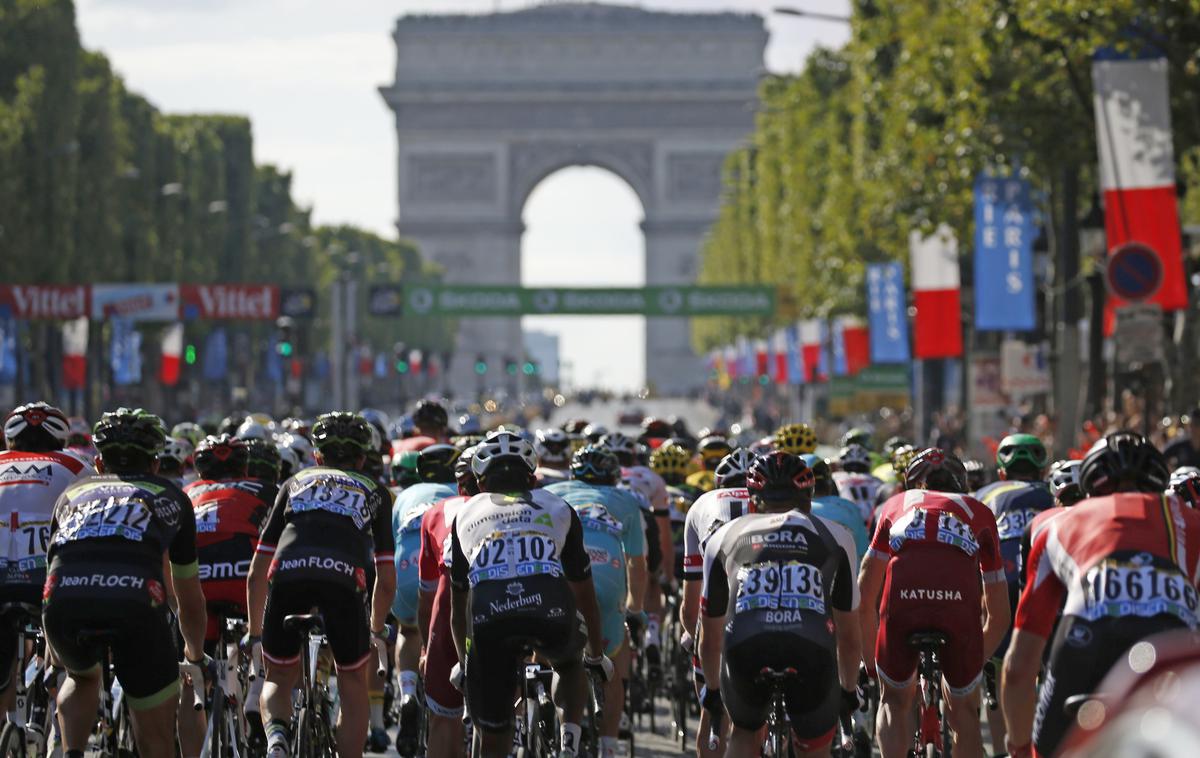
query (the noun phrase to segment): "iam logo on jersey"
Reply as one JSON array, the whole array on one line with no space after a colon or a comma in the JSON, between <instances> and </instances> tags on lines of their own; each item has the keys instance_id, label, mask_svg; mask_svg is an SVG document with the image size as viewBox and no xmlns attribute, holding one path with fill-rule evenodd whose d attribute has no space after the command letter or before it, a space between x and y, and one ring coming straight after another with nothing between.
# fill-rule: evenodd
<instances>
[{"instance_id":1,"label":"iam logo on jersey","mask_svg":"<svg viewBox=\"0 0 1200 758\"><path fill-rule=\"evenodd\" d=\"M152 603L153 608L162 605L165 601L165 590L162 584L152 579L147 582L147 587Z\"/></svg>"},{"instance_id":2,"label":"iam logo on jersey","mask_svg":"<svg viewBox=\"0 0 1200 758\"><path fill-rule=\"evenodd\" d=\"M48 574L44 584L43 593L43 602L47 602L58 582L58 578L57 574L52 573Z\"/></svg>"},{"instance_id":3,"label":"iam logo on jersey","mask_svg":"<svg viewBox=\"0 0 1200 758\"><path fill-rule=\"evenodd\" d=\"M357 589L361 592L366 591L366 577L365 570L361 568L356 568L354 572L355 580Z\"/></svg>"}]
</instances>

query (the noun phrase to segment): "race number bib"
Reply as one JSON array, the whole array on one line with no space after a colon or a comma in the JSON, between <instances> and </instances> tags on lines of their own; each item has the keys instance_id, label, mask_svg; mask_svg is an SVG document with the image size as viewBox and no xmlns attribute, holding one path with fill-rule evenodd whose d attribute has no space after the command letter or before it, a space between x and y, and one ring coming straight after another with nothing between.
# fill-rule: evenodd
<instances>
[{"instance_id":1,"label":"race number bib","mask_svg":"<svg viewBox=\"0 0 1200 758\"><path fill-rule=\"evenodd\" d=\"M149 503L137 497L110 497L102 498L75 503L71 509L59 517L59 528L55 534L54 543L58 545L89 538L120 537L134 541L142 541L151 522L151 509Z\"/></svg>"},{"instance_id":2,"label":"race number bib","mask_svg":"<svg viewBox=\"0 0 1200 758\"><path fill-rule=\"evenodd\" d=\"M1006 510L997 520L998 535L1001 541L1021 539L1027 526L1031 523L1038 512L1030 509Z\"/></svg>"},{"instance_id":3,"label":"race number bib","mask_svg":"<svg viewBox=\"0 0 1200 758\"><path fill-rule=\"evenodd\" d=\"M1106 560L1089 570L1084 579L1081 599L1067 605L1063 612L1084 617L1094 621L1102 618L1131 616L1148 617L1163 614L1175 616L1191 627L1197 626L1197 611L1200 600L1196 589L1177 569L1156 567L1152 565L1112 560Z\"/></svg>"},{"instance_id":4,"label":"race number bib","mask_svg":"<svg viewBox=\"0 0 1200 758\"><path fill-rule=\"evenodd\" d=\"M946 544L951 545L960 549L970 556L974 556L979 551L979 546L973 531L968 524L952 513L946 512L941 512L938 517L937 530L937 541Z\"/></svg>"},{"instance_id":5,"label":"race number bib","mask_svg":"<svg viewBox=\"0 0 1200 758\"><path fill-rule=\"evenodd\" d=\"M0 568L13 568L22 572L31 571L44 568L50 539L50 521L42 514L22 513L13 511L8 521L0 526Z\"/></svg>"},{"instance_id":6,"label":"race number bib","mask_svg":"<svg viewBox=\"0 0 1200 758\"><path fill-rule=\"evenodd\" d=\"M307 481L304 487L291 495L289 506L294 513L322 511L345 517L350 518L358 529L363 530L371 520L371 512L364 492L356 487L349 487L334 478L320 478Z\"/></svg>"},{"instance_id":7,"label":"race number bib","mask_svg":"<svg viewBox=\"0 0 1200 758\"><path fill-rule=\"evenodd\" d=\"M740 568L737 574L738 591L735 606L735 614L760 610L774 611L781 610L798 611L803 610L825 614L825 600L822 574L816 566L799 562L773 563L775 562L756 564Z\"/></svg>"},{"instance_id":8,"label":"race number bib","mask_svg":"<svg viewBox=\"0 0 1200 758\"><path fill-rule=\"evenodd\" d=\"M624 529L622 523L613 516L603 504L589 504L576 509L582 527L586 530L600 532L614 536L619 537Z\"/></svg>"},{"instance_id":9,"label":"race number bib","mask_svg":"<svg viewBox=\"0 0 1200 758\"><path fill-rule=\"evenodd\" d=\"M219 510L220 502L209 502L200 507L195 509L196 530L197 534L210 534L218 532L219 528Z\"/></svg>"},{"instance_id":10,"label":"race number bib","mask_svg":"<svg viewBox=\"0 0 1200 758\"><path fill-rule=\"evenodd\" d=\"M424 514L433 507L434 502L427 502L425 503L420 503L406 510L402 516L400 527L401 534L409 534L419 531Z\"/></svg>"},{"instance_id":11,"label":"race number bib","mask_svg":"<svg viewBox=\"0 0 1200 758\"><path fill-rule=\"evenodd\" d=\"M478 582L541 575L561 576L563 572L556 543L548 536L538 532L521 532L517 533L495 533L488 539L483 541L471 559L471 568L468 575L470 586L475 587Z\"/></svg>"}]
</instances>

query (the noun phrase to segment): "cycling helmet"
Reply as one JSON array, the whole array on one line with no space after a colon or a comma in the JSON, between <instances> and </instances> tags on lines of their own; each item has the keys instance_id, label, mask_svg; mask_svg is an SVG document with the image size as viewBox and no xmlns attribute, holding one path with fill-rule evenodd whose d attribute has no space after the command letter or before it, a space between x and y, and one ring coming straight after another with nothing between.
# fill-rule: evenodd
<instances>
[{"instance_id":1,"label":"cycling helmet","mask_svg":"<svg viewBox=\"0 0 1200 758\"><path fill-rule=\"evenodd\" d=\"M460 495L472 496L478 494L480 490L478 483L472 471L472 464L476 447L469 447L461 453L455 462L454 474Z\"/></svg>"},{"instance_id":2,"label":"cycling helmet","mask_svg":"<svg viewBox=\"0 0 1200 758\"><path fill-rule=\"evenodd\" d=\"M672 415L668 419L668 423L671 425L672 435L677 437L688 438L692 437L691 433L684 418L679 416Z\"/></svg>"},{"instance_id":3,"label":"cycling helmet","mask_svg":"<svg viewBox=\"0 0 1200 758\"><path fill-rule=\"evenodd\" d=\"M914 489L926 489L945 492L965 493L967 489L967 479L965 467L960 459L941 448L928 448L916 454L905 469L904 478L906 487Z\"/></svg>"},{"instance_id":4,"label":"cycling helmet","mask_svg":"<svg viewBox=\"0 0 1200 758\"><path fill-rule=\"evenodd\" d=\"M280 460L278 479L280 481L284 481L291 477L301 469L300 457L292 447L284 442L281 441L276 443L276 447Z\"/></svg>"},{"instance_id":5,"label":"cycling helmet","mask_svg":"<svg viewBox=\"0 0 1200 758\"><path fill-rule=\"evenodd\" d=\"M489 435L477 447L472 460L472 470L482 489L489 490L494 488L500 490L529 488L536 484L534 473L537 467L537 457L532 445L514 432L498 431Z\"/></svg>"},{"instance_id":6,"label":"cycling helmet","mask_svg":"<svg viewBox=\"0 0 1200 758\"><path fill-rule=\"evenodd\" d=\"M641 437L648 439L664 439L673 435L674 429L670 422L656 417L648 417L643 420L641 427L642 429Z\"/></svg>"},{"instance_id":7,"label":"cycling helmet","mask_svg":"<svg viewBox=\"0 0 1200 758\"><path fill-rule=\"evenodd\" d=\"M753 497L763 500L791 500L804 493L811 494L815 480L814 473L799 456L780 451L775 451L759 457L751 464L747 477L747 488Z\"/></svg>"},{"instance_id":8,"label":"cycling helmet","mask_svg":"<svg viewBox=\"0 0 1200 758\"><path fill-rule=\"evenodd\" d=\"M223 418L217 425L216 434L226 434L232 436L236 435L238 429L247 418L247 413L240 411L236 411Z\"/></svg>"},{"instance_id":9,"label":"cycling helmet","mask_svg":"<svg viewBox=\"0 0 1200 758\"><path fill-rule=\"evenodd\" d=\"M975 459L968 459L963 461L967 477L968 490L973 492L977 491L986 485L987 473L986 468L982 461Z\"/></svg>"},{"instance_id":10,"label":"cycling helmet","mask_svg":"<svg viewBox=\"0 0 1200 758\"><path fill-rule=\"evenodd\" d=\"M1178 468L1171 473L1170 483L1170 489L1190 506L1196 508L1200 503L1200 468L1187 466Z\"/></svg>"},{"instance_id":11,"label":"cycling helmet","mask_svg":"<svg viewBox=\"0 0 1200 758\"><path fill-rule=\"evenodd\" d=\"M384 441L383 436L375 425L368 422L367 427L370 448L368 449L372 453L379 453L388 448L384 448ZM372 457L368 454L368 458Z\"/></svg>"},{"instance_id":12,"label":"cycling helmet","mask_svg":"<svg viewBox=\"0 0 1200 758\"><path fill-rule=\"evenodd\" d=\"M772 443L777 450L794 455L799 455L816 452L817 436L810 426L804 423L793 423L782 426L776 430Z\"/></svg>"},{"instance_id":13,"label":"cycling helmet","mask_svg":"<svg viewBox=\"0 0 1200 758\"><path fill-rule=\"evenodd\" d=\"M589 423L584 429L582 433L587 438L589 442L593 443L600 442L602 438L609 434L609 430L604 425L595 423Z\"/></svg>"},{"instance_id":14,"label":"cycling helmet","mask_svg":"<svg viewBox=\"0 0 1200 758\"><path fill-rule=\"evenodd\" d=\"M17 407L7 417L4 424L4 434L6 445L9 449L17 449L32 452L44 452L62 450L70 436L70 425L66 416L61 410L44 402L34 402Z\"/></svg>"},{"instance_id":15,"label":"cycling helmet","mask_svg":"<svg viewBox=\"0 0 1200 758\"><path fill-rule=\"evenodd\" d=\"M189 463L194 451L194 447L189 440L181 437L170 436L167 437L163 448L158 455L160 462L166 459L176 461L181 469Z\"/></svg>"},{"instance_id":16,"label":"cycling helmet","mask_svg":"<svg viewBox=\"0 0 1200 758\"><path fill-rule=\"evenodd\" d=\"M288 434L284 439L288 445L295 452L299 459L300 463L299 469L309 468L315 465L315 460L314 449L311 442L307 436L296 434Z\"/></svg>"},{"instance_id":17,"label":"cycling helmet","mask_svg":"<svg viewBox=\"0 0 1200 758\"><path fill-rule=\"evenodd\" d=\"M463 414L458 418L457 423L458 433L460 436L467 435L479 435L483 433L483 430L479 420L475 415L469 414Z\"/></svg>"},{"instance_id":18,"label":"cycling helmet","mask_svg":"<svg viewBox=\"0 0 1200 758\"><path fill-rule=\"evenodd\" d=\"M390 417L383 411L373 408L362 408L359 413L366 421L376 427L380 432L381 436L386 437L391 424Z\"/></svg>"},{"instance_id":19,"label":"cycling helmet","mask_svg":"<svg viewBox=\"0 0 1200 758\"><path fill-rule=\"evenodd\" d=\"M852 443L842 448L839 454L839 462L842 469L847 472L868 473L871 467L870 453L865 447L857 443Z\"/></svg>"},{"instance_id":20,"label":"cycling helmet","mask_svg":"<svg viewBox=\"0 0 1200 758\"><path fill-rule=\"evenodd\" d=\"M421 481L434 483L447 484L455 482L455 465L461 453L459 449L449 444L436 444L424 448L418 455L416 465L417 475Z\"/></svg>"},{"instance_id":21,"label":"cycling helmet","mask_svg":"<svg viewBox=\"0 0 1200 758\"><path fill-rule=\"evenodd\" d=\"M635 440L619 432L614 432L604 435L598 440L599 444L609 449L623 466L633 465L637 454L637 444Z\"/></svg>"},{"instance_id":22,"label":"cycling helmet","mask_svg":"<svg viewBox=\"0 0 1200 758\"><path fill-rule=\"evenodd\" d=\"M419 457L419 451L405 451L398 455L393 457L391 461L390 470L392 484L397 487L406 488L420 482L420 477L417 471L417 464Z\"/></svg>"},{"instance_id":23,"label":"cycling helmet","mask_svg":"<svg viewBox=\"0 0 1200 758\"><path fill-rule=\"evenodd\" d=\"M279 424L282 430L297 436L302 436L307 438L311 430L312 422L308 419L297 417L287 417Z\"/></svg>"},{"instance_id":24,"label":"cycling helmet","mask_svg":"<svg viewBox=\"0 0 1200 758\"><path fill-rule=\"evenodd\" d=\"M723 458L719 463L714 471L714 479L716 488L738 488L746 486L746 479L749 469L755 458L754 454L746 448L739 447Z\"/></svg>"},{"instance_id":25,"label":"cycling helmet","mask_svg":"<svg viewBox=\"0 0 1200 758\"><path fill-rule=\"evenodd\" d=\"M1051 465L1048 480L1049 489L1057 502L1064 506L1072 505L1083 499L1084 495L1080 486L1079 474L1082 467L1082 462L1078 460L1060 460Z\"/></svg>"},{"instance_id":26,"label":"cycling helmet","mask_svg":"<svg viewBox=\"0 0 1200 758\"><path fill-rule=\"evenodd\" d=\"M312 428L312 439L314 445L328 464L333 465L355 463L359 458L375 452L379 447L372 438L373 427L360 416L349 412L332 412L324 414L317 419Z\"/></svg>"},{"instance_id":27,"label":"cycling helmet","mask_svg":"<svg viewBox=\"0 0 1200 758\"><path fill-rule=\"evenodd\" d=\"M901 436L897 435L888 438L885 442L883 448L883 452L888 458L899 448L905 446L911 446L912 442Z\"/></svg>"},{"instance_id":28,"label":"cycling helmet","mask_svg":"<svg viewBox=\"0 0 1200 758\"><path fill-rule=\"evenodd\" d=\"M281 458L273 440L256 439L244 440L247 451L247 476L262 479L273 482L279 479Z\"/></svg>"},{"instance_id":29,"label":"cycling helmet","mask_svg":"<svg viewBox=\"0 0 1200 758\"><path fill-rule=\"evenodd\" d=\"M445 429L448 425L448 414L444 405L436 400L425 399L418 402L411 415L412 420L416 427L426 431L432 429Z\"/></svg>"},{"instance_id":30,"label":"cycling helmet","mask_svg":"<svg viewBox=\"0 0 1200 758\"><path fill-rule=\"evenodd\" d=\"M649 467L669 484L677 484L683 481L689 471L692 456L681 445L664 443L650 455Z\"/></svg>"},{"instance_id":31,"label":"cycling helmet","mask_svg":"<svg viewBox=\"0 0 1200 758\"><path fill-rule=\"evenodd\" d=\"M262 440L266 440L268 436L268 431L263 425L251 418L247 417L238 427L234 436L245 441L252 439Z\"/></svg>"},{"instance_id":32,"label":"cycling helmet","mask_svg":"<svg viewBox=\"0 0 1200 758\"><path fill-rule=\"evenodd\" d=\"M250 453L244 440L225 434L220 435L207 437L196 449L194 455L194 467L201 478L207 480L217 480L246 477Z\"/></svg>"},{"instance_id":33,"label":"cycling helmet","mask_svg":"<svg viewBox=\"0 0 1200 758\"><path fill-rule=\"evenodd\" d=\"M71 417L68 422L68 438L66 444L67 447L89 447L91 444L91 427L86 420L80 417Z\"/></svg>"},{"instance_id":34,"label":"cycling helmet","mask_svg":"<svg viewBox=\"0 0 1200 758\"><path fill-rule=\"evenodd\" d=\"M725 437L716 435L712 435L701 438L697 446L697 450L700 456L703 467L708 470L714 470L723 458L733 452L733 447Z\"/></svg>"},{"instance_id":35,"label":"cycling helmet","mask_svg":"<svg viewBox=\"0 0 1200 758\"><path fill-rule=\"evenodd\" d=\"M869 450L871 446L872 431L865 427L854 427L843 434L840 440L840 446L845 447L855 444L858 444Z\"/></svg>"},{"instance_id":36,"label":"cycling helmet","mask_svg":"<svg viewBox=\"0 0 1200 758\"><path fill-rule=\"evenodd\" d=\"M1106 495L1116 492L1136 492L1161 493L1167 489L1170 477L1165 459L1162 454L1141 435L1130 431L1121 431L1106 436L1095 443L1085 456L1080 473L1080 485L1084 493L1090 497Z\"/></svg>"},{"instance_id":37,"label":"cycling helmet","mask_svg":"<svg viewBox=\"0 0 1200 758\"><path fill-rule=\"evenodd\" d=\"M615 455L605 446L589 444L577 451L572 458L570 467L573 480L574 479L592 484L613 486L620 481L621 473L621 467Z\"/></svg>"},{"instance_id":38,"label":"cycling helmet","mask_svg":"<svg viewBox=\"0 0 1200 758\"><path fill-rule=\"evenodd\" d=\"M836 494L837 490L832 474L832 469L827 459L815 454L805 454L800 456L801 460L812 470L814 478L814 496L822 496Z\"/></svg>"},{"instance_id":39,"label":"cycling helmet","mask_svg":"<svg viewBox=\"0 0 1200 758\"><path fill-rule=\"evenodd\" d=\"M585 419L579 418L575 418L567 421L562 427L563 431L570 435L583 435L585 430L589 426L589 422Z\"/></svg>"},{"instance_id":40,"label":"cycling helmet","mask_svg":"<svg viewBox=\"0 0 1200 758\"><path fill-rule=\"evenodd\" d=\"M1002 439L998 448L996 461L999 469L1005 473L1022 472L1031 476L1038 476L1048 463L1048 455L1045 447L1041 440L1034 435L1026 434L1013 434Z\"/></svg>"},{"instance_id":41,"label":"cycling helmet","mask_svg":"<svg viewBox=\"0 0 1200 758\"><path fill-rule=\"evenodd\" d=\"M114 411L104 413L93 429L93 442L97 448L106 469L112 471L127 471L148 470L167 440L163 423L159 417L140 408L121 407Z\"/></svg>"},{"instance_id":42,"label":"cycling helmet","mask_svg":"<svg viewBox=\"0 0 1200 758\"><path fill-rule=\"evenodd\" d=\"M914 446L910 445L903 445L898 448L892 453L891 460L893 470L899 480L903 483L907 468L918 452Z\"/></svg>"},{"instance_id":43,"label":"cycling helmet","mask_svg":"<svg viewBox=\"0 0 1200 758\"><path fill-rule=\"evenodd\" d=\"M683 448L691 457L696 451L696 440L687 436L673 436L662 441L659 447L666 445L675 445Z\"/></svg>"},{"instance_id":44,"label":"cycling helmet","mask_svg":"<svg viewBox=\"0 0 1200 758\"><path fill-rule=\"evenodd\" d=\"M389 437L393 439L406 439L415 436L416 432L416 428L410 415L406 415L393 422L393 427L389 431Z\"/></svg>"},{"instance_id":45,"label":"cycling helmet","mask_svg":"<svg viewBox=\"0 0 1200 758\"><path fill-rule=\"evenodd\" d=\"M566 433L558 429L539 429L535 436L534 447L540 463L563 466L569 463L571 452L571 443Z\"/></svg>"},{"instance_id":46,"label":"cycling helmet","mask_svg":"<svg viewBox=\"0 0 1200 758\"><path fill-rule=\"evenodd\" d=\"M170 432L170 436L185 439L192 444L193 450L207 436L202 427L193 422L182 422L173 426Z\"/></svg>"}]
</instances>

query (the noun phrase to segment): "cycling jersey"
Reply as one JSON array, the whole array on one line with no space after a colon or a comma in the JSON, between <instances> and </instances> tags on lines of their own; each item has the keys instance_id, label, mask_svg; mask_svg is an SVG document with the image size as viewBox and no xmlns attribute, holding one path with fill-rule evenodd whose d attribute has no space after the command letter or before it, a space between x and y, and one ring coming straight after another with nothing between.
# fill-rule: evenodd
<instances>
[{"instance_id":1,"label":"cycling jersey","mask_svg":"<svg viewBox=\"0 0 1200 758\"><path fill-rule=\"evenodd\" d=\"M1014 627L1047 639L1056 621L1059 625L1052 642L1033 727L1033 742L1039 755L1054 755L1070 721L1061 717L1067 697L1094 692L1107 671L1137 640L1171 628L1196 628L1200 574L1200 513L1161 494L1122 493L1085 500L1035 524L1024 589L1016 612Z\"/></svg>"},{"instance_id":2,"label":"cycling jersey","mask_svg":"<svg viewBox=\"0 0 1200 758\"><path fill-rule=\"evenodd\" d=\"M570 473L568 470L539 466L535 471L535 475L539 485L543 487L570 480Z\"/></svg>"},{"instance_id":3,"label":"cycling jersey","mask_svg":"<svg viewBox=\"0 0 1200 758\"><path fill-rule=\"evenodd\" d=\"M0 588L5 595L14 586L29 586L31 595L25 602L36 603L41 586L44 582L52 513L59 497L67 487L81 478L94 473L84 461L71 454L62 452L29 452L9 450L0 452ZM5 599L21 599L14 596Z\"/></svg>"},{"instance_id":4,"label":"cycling jersey","mask_svg":"<svg viewBox=\"0 0 1200 758\"><path fill-rule=\"evenodd\" d=\"M394 559L394 538L391 528L391 496L387 489L368 476L360 473L321 466L302 470L282 485L261 535L257 551L272 556L268 574L270 585L264 619L262 644L264 655L278 665L290 665L299 659L301 640L297 633L282 628L285 615L310 612L314 605L324 613L326 632L337 666L349 670L364 664L369 656L368 577L373 576L376 565L391 564Z\"/></svg>"},{"instance_id":5,"label":"cycling jersey","mask_svg":"<svg viewBox=\"0 0 1200 758\"><path fill-rule=\"evenodd\" d=\"M866 552L869 545L870 537L862 520L859 506L853 502L837 495L812 498L812 513L828 521L832 521L842 525L851 533L854 541L856 565L860 562Z\"/></svg>"},{"instance_id":6,"label":"cycling jersey","mask_svg":"<svg viewBox=\"0 0 1200 758\"><path fill-rule=\"evenodd\" d=\"M199 563L199 576L207 603L236 606L246 613L246 580L261 528L276 493L276 487L260 479L240 478L220 481L198 480L186 486L183 491L191 500L195 512ZM209 613L205 641L212 642L218 638L220 620L215 613Z\"/></svg>"},{"instance_id":7,"label":"cycling jersey","mask_svg":"<svg viewBox=\"0 0 1200 758\"><path fill-rule=\"evenodd\" d=\"M636 465L622 468L622 479L629 486L639 491L645 498L650 505L652 512L657 516L667 515L669 504L666 484L662 477L646 466Z\"/></svg>"},{"instance_id":8,"label":"cycling jersey","mask_svg":"<svg viewBox=\"0 0 1200 758\"><path fill-rule=\"evenodd\" d=\"M799 675L784 686L789 722L808 751L831 741L840 703L833 610L852 612L860 604L853 560L855 550L850 532L839 525L795 510L776 514L751 514L729 521L714 534L705 548L701 607L706 616L726 619L720 690L733 723L741 729L755 731L765 724L771 692L755 680L762 669L795 669Z\"/></svg>"},{"instance_id":9,"label":"cycling jersey","mask_svg":"<svg viewBox=\"0 0 1200 758\"><path fill-rule=\"evenodd\" d=\"M984 660L982 629L982 583L1004 582L1004 574L995 519L990 510L971 496L923 490L909 490L891 497L882 508L868 555L888 561L880 611L880 626L875 644L878 676L896 688L907 687L915 677L919 652L907 642L912 632L940 631L952 640L941 650L943 675L952 692L965 695L979 683Z\"/></svg>"},{"instance_id":10,"label":"cycling jersey","mask_svg":"<svg viewBox=\"0 0 1200 758\"><path fill-rule=\"evenodd\" d=\"M391 456L394 458L399 456L406 452L418 452L426 448L435 444L439 444L439 441L431 437L424 435L419 435L392 441L391 446Z\"/></svg>"},{"instance_id":11,"label":"cycling jersey","mask_svg":"<svg viewBox=\"0 0 1200 758\"><path fill-rule=\"evenodd\" d=\"M636 500L626 492L615 487L573 481L549 486L546 490L563 498L577 513L583 529L584 544L590 558L592 575L602 619L606 653L611 657L621 649L625 640L625 600L627 592L626 560L630 557L644 556L646 551L644 525L640 508Z\"/></svg>"},{"instance_id":12,"label":"cycling jersey","mask_svg":"<svg viewBox=\"0 0 1200 758\"><path fill-rule=\"evenodd\" d=\"M1021 548L1021 539L1037 514L1056 505L1047 485L1041 482L999 481L980 489L974 496L991 509L996 518L1001 551L1006 577L1009 587L1010 609L1015 612L1019 595ZM1007 648L1010 635L1006 635L998 650L1001 655Z\"/></svg>"},{"instance_id":13,"label":"cycling jersey","mask_svg":"<svg viewBox=\"0 0 1200 758\"><path fill-rule=\"evenodd\" d=\"M872 474L854 472L836 471L832 475L839 494L842 498L852 501L859 507L862 520L867 527L871 524L877 502L878 491L884 484Z\"/></svg>"},{"instance_id":14,"label":"cycling jersey","mask_svg":"<svg viewBox=\"0 0 1200 758\"><path fill-rule=\"evenodd\" d=\"M103 659L104 651L94 644L78 638L80 628L111 630L118 633L111 652L117 676L135 708L149 708L166 701L178 691L178 663L173 625L169 622L162 566L165 552L176 578L194 577L198 573L195 522L192 506L185 494L164 478L148 475L97 475L78 480L64 491L55 507L51 528L48 573L44 590L44 626L47 639L64 665L72 672L88 672Z\"/></svg>"},{"instance_id":15,"label":"cycling jersey","mask_svg":"<svg viewBox=\"0 0 1200 758\"><path fill-rule=\"evenodd\" d=\"M439 501L422 516L419 562L420 593L434 593L428 637L424 642L426 661L423 679L427 707L435 714L447 718L459 718L463 712L463 694L449 682L453 666L459 662L452 636L451 624L449 572L450 550L449 536L457 512L470 498L466 496L456 496Z\"/></svg>"},{"instance_id":16,"label":"cycling jersey","mask_svg":"<svg viewBox=\"0 0 1200 758\"><path fill-rule=\"evenodd\" d=\"M457 495L456 485L442 483L420 482L397 494L391 510L391 527L395 543L396 591L391 611L402 625L416 625L419 582L418 567L421 543L421 525L423 516L437 502Z\"/></svg>"},{"instance_id":17,"label":"cycling jersey","mask_svg":"<svg viewBox=\"0 0 1200 758\"><path fill-rule=\"evenodd\" d=\"M712 535L724 524L753 510L748 490L744 488L723 488L713 490L700 496L688 511L685 521L684 538L683 579L688 580L700 580L703 576L704 549Z\"/></svg>"}]
</instances>

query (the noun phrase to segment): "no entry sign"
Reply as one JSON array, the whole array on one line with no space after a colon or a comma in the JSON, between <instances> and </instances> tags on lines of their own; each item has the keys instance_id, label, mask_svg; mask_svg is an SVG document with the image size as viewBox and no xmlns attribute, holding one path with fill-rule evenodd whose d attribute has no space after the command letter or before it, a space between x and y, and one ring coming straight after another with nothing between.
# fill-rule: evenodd
<instances>
[{"instance_id":1,"label":"no entry sign","mask_svg":"<svg viewBox=\"0 0 1200 758\"><path fill-rule=\"evenodd\" d=\"M1137 242L1129 242L1118 247L1110 253L1106 270L1106 279L1110 292L1125 300L1135 302L1147 300L1155 294L1163 283L1163 270L1162 261L1156 251L1144 244Z\"/></svg>"}]
</instances>

